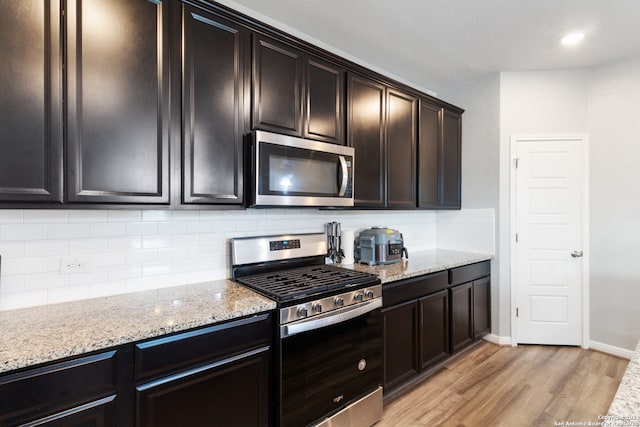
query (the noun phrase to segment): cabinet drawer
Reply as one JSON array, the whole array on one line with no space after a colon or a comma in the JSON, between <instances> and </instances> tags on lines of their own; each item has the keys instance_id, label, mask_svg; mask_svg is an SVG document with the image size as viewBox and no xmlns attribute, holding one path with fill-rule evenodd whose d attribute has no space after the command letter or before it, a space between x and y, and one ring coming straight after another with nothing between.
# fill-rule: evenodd
<instances>
[{"instance_id":1,"label":"cabinet drawer","mask_svg":"<svg viewBox=\"0 0 640 427\"><path fill-rule=\"evenodd\" d=\"M383 306L388 307L406 301L419 298L444 289L448 288L448 280L447 271L443 271L423 276L394 282L383 286Z\"/></svg>"},{"instance_id":2,"label":"cabinet drawer","mask_svg":"<svg viewBox=\"0 0 640 427\"><path fill-rule=\"evenodd\" d=\"M490 274L490 261L485 261L476 263L456 268L449 270L449 282L451 285L455 285L471 281Z\"/></svg>"},{"instance_id":3,"label":"cabinet drawer","mask_svg":"<svg viewBox=\"0 0 640 427\"><path fill-rule=\"evenodd\" d=\"M5 376L0 378L0 425L9 425L18 424L52 414L104 396L115 395L117 376L116 372L117 364L116 350L95 355L33 369L18 373Z\"/></svg>"},{"instance_id":4,"label":"cabinet drawer","mask_svg":"<svg viewBox=\"0 0 640 427\"><path fill-rule=\"evenodd\" d=\"M192 368L203 363L225 358L238 354L253 348L269 345L272 334L272 317L269 313L226 323L169 336L145 342L136 344L135 349L135 377L136 381L186 368Z\"/></svg>"}]
</instances>

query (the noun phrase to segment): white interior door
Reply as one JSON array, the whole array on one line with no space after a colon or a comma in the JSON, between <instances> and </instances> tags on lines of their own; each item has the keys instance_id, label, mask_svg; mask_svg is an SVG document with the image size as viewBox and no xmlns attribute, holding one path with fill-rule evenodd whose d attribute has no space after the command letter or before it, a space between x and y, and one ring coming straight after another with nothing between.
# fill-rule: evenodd
<instances>
[{"instance_id":1,"label":"white interior door","mask_svg":"<svg viewBox=\"0 0 640 427\"><path fill-rule=\"evenodd\" d=\"M583 226L584 139L516 139L514 143L516 163L515 176L515 216L516 242L512 247L515 269L514 273L516 298L516 343L567 345L581 345L583 332Z\"/></svg>"}]
</instances>

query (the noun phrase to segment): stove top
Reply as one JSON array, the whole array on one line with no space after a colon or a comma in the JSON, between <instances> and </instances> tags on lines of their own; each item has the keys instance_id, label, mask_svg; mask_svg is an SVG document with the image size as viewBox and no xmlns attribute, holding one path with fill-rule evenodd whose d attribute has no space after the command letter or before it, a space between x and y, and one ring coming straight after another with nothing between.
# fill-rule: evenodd
<instances>
[{"instance_id":1,"label":"stove top","mask_svg":"<svg viewBox=\"0 0 640 427\"><path fill-rule=\"evenodd\" d=\"M246 276L236 278L236 281L280 302L285 302L298 299L316 296L351 288L368 286L379 283L378 277L371 274L347 269L330 265L314 265Z\"/></svg>"}]
</instances>

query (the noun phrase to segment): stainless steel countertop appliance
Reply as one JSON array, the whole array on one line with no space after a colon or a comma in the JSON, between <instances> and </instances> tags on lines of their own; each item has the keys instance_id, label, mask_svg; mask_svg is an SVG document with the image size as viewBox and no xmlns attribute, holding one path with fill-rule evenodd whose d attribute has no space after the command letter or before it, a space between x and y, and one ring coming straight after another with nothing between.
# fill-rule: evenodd
<instances>
[{"instance_id":1,"label":"stainless steel countertop appliance","mask_svg":"<svg viewBox=\"0 0 640 427\"><path fill-rule=\"evenodd\" d=\"M377 422L382 414L382 289L380 279L375 275L324 264L327 253L327 236L322 233L235 238L231 240L232 276L234 280L276 301L279 312L277 330L277 408L274 423L281 426L328 426L343 425L357 427L368 427Z\"/></svg>"},{"instance_id":2,"label":"stainless steel countertop appliance","mask_svg":"<svg viewBox=\"0 0 640 427\"><path fill-rule=\"evenodd\" d=\"M402 234L396 230L384 227L374 227L361 232L356 240L355 258L361 263L370 265L381 264L389 264L397 262L401 260L404 255L408 259L408 252L404 244L404 240Z\"/></svg>"}]
</instances>

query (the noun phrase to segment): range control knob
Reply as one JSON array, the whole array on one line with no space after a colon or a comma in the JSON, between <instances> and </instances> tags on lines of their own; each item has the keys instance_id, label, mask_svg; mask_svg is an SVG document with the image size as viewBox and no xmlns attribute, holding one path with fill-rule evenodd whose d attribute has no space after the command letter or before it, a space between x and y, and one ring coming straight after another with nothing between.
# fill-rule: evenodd
<instances>
[{"instance_id":1,"label":"range control knob","mask_svg":"<svg viewBox=\"0 0 640 427\"><path fill-rule=\"evenodd\" d=\"M334 300L334 305L338 307L340 307L344 306L344 298L340 297L335 297Z\"/></svg>"},{"instance_id":2,"label":"range control knob","mask_svg":"<svg viewBox=\"0 0 640 427\"><path fill-rule=\"evenodd\" d=\"M360 292L356 293L353 297L355 301L362 302L364 298L364 294Z\"/></svg>"},{"instance_id":3,"label":"range control knob","mask_svg":"<svg viewBox=\"0 0 640 427\"><path fill-rule=\"evenodd\" d=\"M371 290L365 290L364 295L367 299L371 299L374 298L374 292Z\"/></svg>"},{"instance_id":4,"label":"range control knob","mask_svg":"<svg viewBox=\"0 0 640 427\"><path fill-rule=\"evenodd\" d=\"M308 316L308 311L306 307L302 306L301 306L297 308L297 316L303 318Z\"/></svg>"},{"instance_id":5,"label":"range control knob","mask_svg":"<svg viewBox=\"0 0 640 427\"><path fill-rule=\"evenodd\" d=\"M312 311L316 313L321 313L322 311L322 305L319 303L313 303L312 306Z\"/></svg>"}]
</instances>

